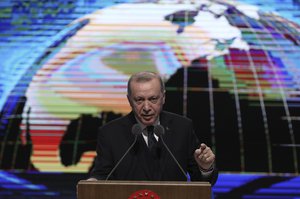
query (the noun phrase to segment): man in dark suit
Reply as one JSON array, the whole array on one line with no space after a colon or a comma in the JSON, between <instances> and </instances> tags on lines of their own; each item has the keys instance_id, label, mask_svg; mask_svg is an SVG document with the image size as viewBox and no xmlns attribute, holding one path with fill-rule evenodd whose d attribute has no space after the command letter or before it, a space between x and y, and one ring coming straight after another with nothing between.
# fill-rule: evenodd
<instances>
[{"instance_id":1,"label":"man in dark suit","mask_svg":"<svg viewBox=\"0 0 300 199\"><path fill-rule=\"evenodd\" d=\"M132 112L125 116L111 122L101 127L98 136L97 155L94 167L92 171L90 180L104 179L115 180L148 180L171 181L186 181L188 177L193 181L208 181L214 184L217 179L218 173L214 165L215 156L211 149L203 143L199 144L198 140L193 130L192 120L176 114L171 113L161 110L165 101L165 89L164 84L160 76L151 72L141 72L133 75L128 82L128 92L127 97L132 108ZM136 135L132 135L132 127L137 123L141 130L141 135ZM164 127L164 133L159 135L153 134L153 128L158 126ZM116 165L132 144L131 149L117 166Z\"/></svg>"}]
</instances>

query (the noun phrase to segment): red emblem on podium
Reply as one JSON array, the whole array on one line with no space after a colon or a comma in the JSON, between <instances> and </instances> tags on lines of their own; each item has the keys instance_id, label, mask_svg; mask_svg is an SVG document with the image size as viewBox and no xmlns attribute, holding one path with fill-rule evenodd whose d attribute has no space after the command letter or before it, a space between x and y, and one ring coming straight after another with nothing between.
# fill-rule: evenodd
<instances>
[{"instance_id":1,"label":"red emblem on podium","mask_svg":"<svg viewBox=\"0 0 300 199\"><path fill-rule=\"evenodd\" d=\"M139 190L135 192L130 195L128 199L160 199L160 197L154 192L150 190Z\"/></svg>"}]
</instances>

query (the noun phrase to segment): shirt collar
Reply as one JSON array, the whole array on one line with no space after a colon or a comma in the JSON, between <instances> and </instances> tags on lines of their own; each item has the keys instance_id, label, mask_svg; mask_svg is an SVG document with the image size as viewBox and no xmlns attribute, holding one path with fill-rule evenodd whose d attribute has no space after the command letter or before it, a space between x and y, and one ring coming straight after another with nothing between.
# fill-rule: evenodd
<instances>
[{"instance_id":1,"label":"shirt collar","mask_svg":"<svg viewBox=\"0 0 300 199\"><path fill-rule=\"evenodd\" d=\"M141 122L140 121L135 115L135 118L137 122L140 126L143 132L145 132L145 130L147 126L145 125ZM160 123L159 116L157 119L153 124L153 126L159 125Z\"/></svg>"}]
</instances>

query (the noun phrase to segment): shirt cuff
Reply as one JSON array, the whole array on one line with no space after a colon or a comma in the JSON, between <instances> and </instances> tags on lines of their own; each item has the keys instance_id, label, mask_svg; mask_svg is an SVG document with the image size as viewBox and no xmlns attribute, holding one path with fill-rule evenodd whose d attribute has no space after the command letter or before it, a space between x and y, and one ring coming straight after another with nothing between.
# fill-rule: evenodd
<instances>
[{"instance_id":1,"label":"shirt cuff","mask_svg":"<svg viewBox=\"0 0 300 199\"><path fill-rule=\"evenodd\" d=\"M200 167L199 168L200 171L202 175L207 176L208 176L213 172L214 168L214 164L208 169L204 169Z\"/></svg>"}]
</instances>

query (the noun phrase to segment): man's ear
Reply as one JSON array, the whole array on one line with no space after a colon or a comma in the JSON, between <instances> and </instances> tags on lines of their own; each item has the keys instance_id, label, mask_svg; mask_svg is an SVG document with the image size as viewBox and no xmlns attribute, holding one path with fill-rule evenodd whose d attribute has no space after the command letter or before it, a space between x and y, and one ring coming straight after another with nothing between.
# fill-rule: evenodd
<instances>
[{"instance_id":1,"label":"man's ear","mask_svg":"<svg viewBox=\"0 0 300 199\"><path fill-rule=\"evenodd\" d=\"M132 102L129 95L127 93L126 97L127 95L127 99L128 101L130 106L133 107L132 104Z\"/></svg>"},{"instance_id":2,"label":"man's ear","mask_svg":"<svg viewBox=\"0 0 300 199\"><path fill-rule=\"evenodd\" d=\"M163 105L165 102L165 95L166 91L164 89L163 96Z\"/></svg>"}]
</instances>

